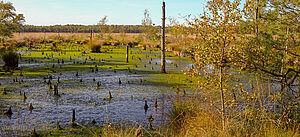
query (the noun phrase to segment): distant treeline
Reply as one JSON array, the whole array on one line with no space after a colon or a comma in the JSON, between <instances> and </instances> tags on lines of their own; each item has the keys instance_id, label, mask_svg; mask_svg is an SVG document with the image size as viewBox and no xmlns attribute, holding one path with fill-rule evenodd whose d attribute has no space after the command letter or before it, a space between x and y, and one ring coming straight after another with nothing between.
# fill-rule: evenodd
<instances>
[{"instance_id":1,"label":"distant treeline","mask_svg":"<svg viewBox=\"0 0 300 137\"><path fill-rule=\"evenodd\" d=\"M51 32L78 33L88 33L92 30L93 32L98 33L100 32L99 25L62 25L44 26L25 25L20 29L20 32ZM126 33L142 33L143 31L143 26L141 25L105 25L106 29L108 32L115 33L125 32ZM159 30L161 28L158 26L154 27Z\"/></svg>"}]
</instances>

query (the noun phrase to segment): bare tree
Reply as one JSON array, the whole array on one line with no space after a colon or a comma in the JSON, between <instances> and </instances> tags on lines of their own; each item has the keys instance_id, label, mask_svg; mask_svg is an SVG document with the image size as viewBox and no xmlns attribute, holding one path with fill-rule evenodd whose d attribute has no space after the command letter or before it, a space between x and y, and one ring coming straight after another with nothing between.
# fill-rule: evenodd
<instances>
[{"instance_id":1,"label":"bare tree","mask_svg":"<svg viewBox=\"0 0 300 137\"><path fill-rule=\"evenodd\" d=\"M103 34L107 33L108 29L108 27L106 25L108 21L108 16L105 16L99 21L98 26L99 24L100 34L100 38L103 38Z\"/></svg>"},{"instance_id":2,"label":"bare tree","mask_svg":"<svg viewBox=\"0 0 300 137\"><path fill-rule=\"evenodd\" d=\"M146 42L148 42L158 40L158 34L157 36L158 31L154 28L154 25L150 16L149 11L150 10L145 9L144 13L144 17L142 21L143 30L145 35L144 34Z\"/></svg>"}]
</instances>

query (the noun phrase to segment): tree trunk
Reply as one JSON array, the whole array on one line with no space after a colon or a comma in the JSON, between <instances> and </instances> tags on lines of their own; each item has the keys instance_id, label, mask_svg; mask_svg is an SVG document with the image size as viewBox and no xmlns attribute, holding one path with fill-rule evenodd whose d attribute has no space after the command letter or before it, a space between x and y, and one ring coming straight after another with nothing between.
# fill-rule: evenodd
<instances>
[{"instance_id":1,"label":"tree trunk","mask_svg":"<svg viewBox=\"0 0 300 137\"><path fill-rule=\"evenodd\" d=\"M91 42L93 38L93 34L91 29L90 31L90 40Z\"/></svg>"},{"instance_id":2,"label":"tree trunk","mask_svg":"<svg viewBox=\"0 0 300 137\"><path fill-rule=\"evenodd\" d=\"M286 81L286 77L283 77L285 74L284 75L285 71L284 73L285 64L286 60L285 62L285 57L287 54L287 48L288 38L287 38L285 47L284 49L284 53L282 57L281 68L280 73L282 77L281 77L280 88L280 92L282 93L281 102L283 112L287 110L284 109L289 106L286 105L290 104L288 102L289 99L286 97L289 96L287 92L285 92L286 85L287 85ZM289 33L289 28L287 27L286 32L287 37Z\"/></svg>"},{"instance_id":3,"label":"tree trunk","mask_svg":"<svg viewBox=\"0 0 300 137\"><path fill-rule=\"evenodd\" d=\"M256 0L256 4L255 15L255 20L256 24L255 31L256 37L258 37L258 29L259 31L258 26L258 22L259 12L258 14L259 10L258 8L259 0Z\"/></svg>"},{"instance_id":4,"label":"tree trunk","mask_svg":"<svg viewBox=\"0 0 300 137\"><path fill-rule=\"evenodd\" d=\"M161 34L162 32L161 37L161 73L166 73L165 66L166 61L165 60L165 2L163 2L162 11L162 27Z\"/></svg>"},{"instance_id":5,"label":"tree trunk","mask_svg":"<svg viewBox=\"0 0 300 137\"><path fill-rule=\"evenodd\" d=\"M222 116L223 130L225 130L225 123L226 119L225 108L225 101L223 87L223 68L224 67L220 66L220 68L219 72L220 70L219 74L220 72L219 77L219 83L221 96L222 108L221 110Z\"/></svg>"},{"instance_id":6,"label":"tree trunk","mask_svg":"<svg viewBox=\"0 0 300 137\"><path fill-rule=\"evenodd\" d=\"M58 39L60 40L61 39L60 36L60 32L58 30Z\"/></svg>"}]
</instances>

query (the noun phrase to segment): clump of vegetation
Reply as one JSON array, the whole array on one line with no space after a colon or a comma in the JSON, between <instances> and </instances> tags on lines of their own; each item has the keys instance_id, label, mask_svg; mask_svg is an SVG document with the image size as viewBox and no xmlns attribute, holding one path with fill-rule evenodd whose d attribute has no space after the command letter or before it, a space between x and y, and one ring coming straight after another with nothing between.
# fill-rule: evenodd
<instances>
[{"instance_id":1,"label":"clump of vegetation","mask_svg":"<svg viewBox=\"0 0 300 137\"><path fill-rule=\"evenodd\" d=\"M90 52L93 53L101 53L101 46L105 45L104 44L104 42L100 40L91 40L93 41L89 41L87 44L90 49Z\"/></svg>"},{"instance_id":2,"label":"clump of vegetation","mask_svg":"<svg viewBox=\"0 0 300 137\"><path fill-rule=\"evenodd\" d=\"M57 45L55 41L54 43L53 41L51 49L54 51L58 51Z\"/></svg>"},{"instance_id":3,"label":"clump of vegetation","mask_svg":"<svg viewBox=\"0 0 300 137\"><path fill-rule=\"evenodd\" d=\"M5 51L1 53L2 59L4 62L3 68L6 70L10 70L10 69L14 70L17 66L18 68L19 58L19 54L15 52L10 50L11 51Z\"/></svg>"},{"instance_id":4,"label":"clump of vegetation","mask_svg":"<svg viewBox=\"0 0 300 137\"><path fill-rule=\"evenodd\" d=\"M5 88L1 91L0 95L6 95L7 93L7 89Z\"/></svg>"}]
</instances>

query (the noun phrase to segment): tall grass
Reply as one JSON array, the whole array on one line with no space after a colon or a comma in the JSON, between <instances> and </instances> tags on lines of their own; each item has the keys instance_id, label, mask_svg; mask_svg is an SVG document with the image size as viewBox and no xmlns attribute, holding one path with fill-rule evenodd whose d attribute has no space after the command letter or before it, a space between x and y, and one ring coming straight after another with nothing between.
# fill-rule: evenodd
<instances>
[{"instance_id":1,"label":"tall grass","mask_svg":"<svg viewBox=\"0 0 300 137\"><path fill-rule=\"evenodd\" d=\"M273 109L277 104L273 102L279 98L275 94L269 92L273 90L263 87L271 87L261 84L257 84L254 92L246 92L247 95L243 95L237 96L237 101L233 103L227 103L226 126L225 130L222 129L222 122L221 113L219 109L220 107L217 102L212 103L203 99L203 97L187 97L179 99L173 103L173 107L169 113L169 117L171 121L169 127L174 136L185 136L189 137L198 136L222 136L226 137L237 136L247 136L288 137L296 137L300 136L299 132L300 124L299 114L295 113L293 119L282 119L282 112Z\"/></svg>"}]
</instances>

